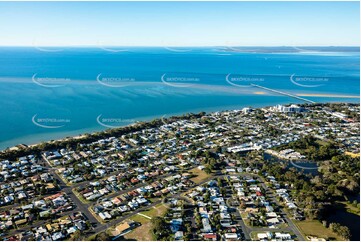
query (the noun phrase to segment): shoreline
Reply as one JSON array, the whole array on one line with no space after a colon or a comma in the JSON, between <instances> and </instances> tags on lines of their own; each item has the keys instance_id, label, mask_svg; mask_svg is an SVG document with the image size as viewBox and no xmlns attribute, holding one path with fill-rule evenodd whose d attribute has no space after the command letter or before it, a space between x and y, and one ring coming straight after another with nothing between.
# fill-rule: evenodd
<instances>
[{"instance_id":1,"label":"shoreline","mask_svg":"<svg viewBox=\"0 0 361 242\"><path fill-rule=\"evenodd\" d=\"M88 133L88 134L92 134L98 132L102 132L111 128L104 127L100 126L87 127L89 128L80 129L72 131L67 131L56 133L43 135L50 137L45 140L33 141L26 142L30 137L34 138L34 135L29 135L14 139L9 140L3 142L15 142L17 143L0 149L0 153L5 151L7 148L12 149L19 149L15 146L24 145L28 147L33 147L45 142L59 141L63 141L70 138L83 136ZM242 108L251 106L255 108L259 108L267 106L262 104L256 104L254 105L238 105L218 106L206 108L198 108L177 112L166 114L158 114L150 116L146 116L135 118L133 117L134 121L141 122L147 122L164 117L168 118L172 116L181 116L188 113L211 112L216 112L218 111L242 109ZM132 125L137 122L133 122L131 123L127 124L117 127L113 128L121 128ZM55 136L61 136L61 138L50 138ZM25 140L23 141L16 142L20 139ZM278 104L281 102L275 102L274 105ZM286 102L282 104L289 104L289 102ZM72 134L66 134L68 133L74 133ZM273 104L267 105L272 106Z\"/></svg>"},{"instance_id":2,"label":"shoreline","mask_svg":"<svg viewBox=\"0 0 361 242\"><path fill-rule=\"evenodd\" d=\"M53 142L62 141L66 141L70 139L79 139L84 138L88 135L84 134L81 134L77 136L64 137L66 138L58 139L54 140ZM34 147L42 143L34 143L36 144L26 145L29 147ZM51 142L52 141L45 141L47 142Z\"/></svg>"},{"instance_id":3,"label":"shoreline","mask_svg":"<svg viewBox=\"0 0 361 242\"><path fill-rule=\"evenodd\" d=\"M81 133L77 135L69 135L65 137L57 139L49 139L45 141L35 142L31 144L25 144L25 142L20 143L16 145L0 150L0 153L5 153L8 151L14 151L22 149L17 146L24 147L33 148L44 143L52 143L68 141L72 139L81 139L99 132L104 132L104 131L132 126L139 122L149 122L157 119L161 119L167 116L166 118L173 117L178 117L184 115L188 113L194 113L194 114L202 112L210 113L215 112L223 112L229 110L239 110L247 106L243 105L237 109L227 109L220 107L219 109L215 107L213 108L209 108L209 110L203 109L203 111L197 110L186 112L175 113L171 114L167 114L160 116L157 115L148 117L143 117L141 121L137 121L129 124L117 127L111 128L107 128L99 130L95 130L94 128L89 128L93 131L85 132ZM253 105L254 108L260 108L269 107L273 105ZM333 103L331 102L319 102L323 104L329 103ZM292 103L283 104L283 105L288 105ZM75 132L83 132L79 130ZM297 103L300 104L307 104L305 103ZM356 103L349 103L352 104L358 104ZM247 105L248 107L251 105Z\"/></svg>"},{"instance_id":4,"label":"shoreline","mask_svg":"<svg viewBox=\"0 0 361 242\"><path fill-rule=\"evenodd\" d=\"M8 151L13 151L22 150L17 146L24 147L24 145L28 148L33 148L38 146L42 144L43 143L52 143L68 141L72 139L81 139L93 134L98 133L105 132L106 130L110 130L128 127L137 124L138 122L142 122L146 123L157 119L161 119L167 116L166 118L173 117L179 117L188 113L191 113L196 114L202 112L210 113L215 112L222 112L230 110L239 110L247 106L240 106L239 109L222 109L222 108L215 110L211 110L214 108L210 108L210 110L197 111L195 110L187 112L176 113L159 116L157 115L149 117L144 117L143 121L138 121L125 125L117 127L111 128L107 128L100 130L97 131L93 128L89 128L93 131L89 131L89 133L85 132L77 135L69 135L65 137L58 139L49 139L51 140L42 141L30 144L25 144L25 142L20 143L16 145L3 149L0 150L0 153L5 153ZM253 105L252 107L257 108L263 108L273 106L271 105L261 105L257 107ZM331 102L319 102L323 104L329 103L333 103ZM286 104L281 104L284 105L289 105L292 103L288 103ZM348 102L347 103L352 104L356 104L358 103L354 103ZM305 103L297 103L300 104L307 104ZM248 107L251 105L247 105Z\"/></svg>"}]
</instances>

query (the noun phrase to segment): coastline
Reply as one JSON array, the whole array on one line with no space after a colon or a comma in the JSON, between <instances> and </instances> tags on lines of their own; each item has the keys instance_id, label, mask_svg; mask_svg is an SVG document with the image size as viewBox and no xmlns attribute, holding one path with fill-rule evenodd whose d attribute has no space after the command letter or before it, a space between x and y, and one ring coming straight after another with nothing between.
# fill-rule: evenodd
<instances>
[{"instance_id":1,"label":"coastline","mask_svg":"<svg viewBox=\"0 0 361 242\"><path fill-rule=\"evenodd\" d=\"M173 117L179 117L188 113L192 113L194 114L202 112L210 113L213 112L221 112L229 110L239 110L245 107L251 106L255 108L262 108L272 106L276 104L263 105L262 104L258 105L246 105L238 106L238 108L232 108L228 109L225 107L213 107L206 109L198 110L200 109L191 110L187 112L182 112L169 114L160 116L158 115L140 118L138 121L124 125L112 128L107 128L103 127L103 129L97 129L94 127L81 130L73 131L79 134L75 135L63 135L62 138L52 139L48 139L44 141L40 141L29 144L22 142L7 148L0 149L0 153L6 152L6 150L19 150L18 146L26 146L30 148L34 148L43 143L51 143L68 141L72 139L80 139L84 138L88 136L88 134L92 135L99 132L103 132L107 130L111 130L119 128L123 128L127 127L132 126L139 122L149 122L158 119ZM286 103L279 103L283 105L288 105L292 103L290 102ZM292 102L299 104L305 104L307 103L301 102ZM331 102L318 102L321 103L333 103ZM356 104L356 103L347 102L347 103ZM89 132L85 132L86 129Z\"/></svg>"},{"instance_id":2,"label":"coastline","mask_svg":"<svg viewBox=\"0 0 361 242\"><path fill-rule=\"evenodd\" d=\"M9 142L13 141L15 142L20 139L25 139L7 148L11 149L18 149L17 146L25 144L28 147L34 147L42 143L60 141L65 141L69 139L75 138L79 139L85 136L86 133L92 134L98 132L102 132L111 128L104 127L100 126L95 126L91 127L85 129L70 131L61 132L57 133L59 135L54 134L50 134L42 135L40 136L49 136L46 140L41 139L41 140L33 142L26 142L26 138L34 138L34 135L32 135L11 140L7 141ZM251 106L257 108L265 107L267 106L262 104L258 105L237 105L227 106L211 107L206 109L202 108L198 108L185 111L166 114L160 115L156 115L134 118L138 122L147 122L164 117L167 118L173 116L177 117L188 113L211 112L230 110L242 109L242 108ZM113 129L118 128L122 128L133 125L137 122L127 124L118 127L114 127ZM0 153L6 151L7 147L0 147ZM61 135L63 138L55 138L53 139L49 137L53 137ZM267 105L269 106L275 105L281 102L276 102L272 104ZM75 133L72 135L65 135L68 133ZM286 102L282 104L287 104L290 102Z\"/></svg>"},{"instance_id":3,"label":"coastline","mask_svg":"<svg viewBox=\"0 0 361 242\"><path fill-rule=\"evenodd\" d=\"M302 93L299 93L295 94L295 95L303 97L303 96L306 97L324 97L328 98L326 97L333 98L352 98L359 99L360 97L361 96L353 95L346 95L330 94L320 94L322 93L314 94Z\"/></svg>"}]
</instances>

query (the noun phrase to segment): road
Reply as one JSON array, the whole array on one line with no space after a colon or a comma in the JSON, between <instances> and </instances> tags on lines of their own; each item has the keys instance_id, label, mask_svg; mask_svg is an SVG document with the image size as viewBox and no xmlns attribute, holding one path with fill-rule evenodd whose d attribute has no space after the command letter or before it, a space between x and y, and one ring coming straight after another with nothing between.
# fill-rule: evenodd
<instances>
[{"instance_id":1,"label":"road","mask_svg":"<svg viewBox=\"0 0 361 242\"><path fill-rule=\"evenodd\" d=\"M91 181L85 181L78 184L68 186L59 175L54 170L49 162L43 157L42 161L49 170L49 171L58 181L61 191L67 194L71 199L76 207L76 211L82 211L92 225L93 226L92 233L96 234L129 218L141 212L161 203L161 198L147 205L118 218L107 222L104 224L100 223L88 209L97 202L93 202L86 204L82 203L79 199L73 192L73 188L81 186L82 187L87 185ZM236 220L243 232L246 240L251 240L250 233L253 231L281 231L277 229L250 227L246 225L241 217L240 212L237 207L235 214L238 219ZM292 231L296 235L299 240L305 240L291 219L290 220L284 210L281 209L282 214L289 226L282 231ZM128 192L148 184L148 183L140 183L125 190L120 191L107 196L108 199ZM9 235L16 234L20 232L24 232L35 226L41 226L49 221L39 221L31 225L27 226L7 234ZM219 174L208 177L203 181L188 188L185 192L195 187L206 183L214 179L221 177L229 176L230 175ZM194 204L192 200L178 194L169 194L166 198L174 198L183 199L190 203ZM158 179L173 175L171 174L165 174L160 176L156 177ZM270 189L262 182L261 185L267 192ZM272 201L279 205L276 199L272 196ZM62 214L64 215L71 214L74 210ZM245 174L237 174L241 176ZM194 168L193 166L188 169Z\"/></svg>"},{"instance_id":2,"label":"road","mask_svg":"<svg viewBox=\"0 0 361 242\"><path fill-rule=\"evenodd\" d=\"M140 208L126 215L110 221L105 224L103 224L94 229L93 230L96 234L112 226L122 222L123 221L141 212L151 208L161 203L163 199L157 199L157 201L153 202L146 206ZM185 197L177 193L178 194L171 194L165 197L168 198L174 198L186 200L189 204L194 202L190 199ZM222 175L220 176L214 176L210 177L195 185L182 192L186 192L191 189L192 189L197 186L204 184L218 177L221 177Z\"/></svg>"},{"instance_id":3,"label":"road","mask_svg":"<svg viewBox=\"0 0 361 242\"><path fill-rule=\"evenodd\" d=\"M61 191L68 195L75 206L77 211L81 211L87 218L94 228L92 231L97 231L99 232L109 227L118 223L123 220L128 218L139 212L156 205L160 203L161 200L154 202L147 206L139 209L133 212L114 220L110 221L105 224L101 224L94 216L89 209L92 205L96 204L96 202L92 202L87 204L82 203L77 196L73 193L72 189L79 186L84 186L90 183L90 181L81 182L80 184L68 185L63 180L54 170L51 165L47 160L42 157L41 162L47 167L49 171L57 181ZM119 196L135 189L146 185L155 181L151 181L146 183L140 183L134 186L128 188L128 189L123 190L106 197L109 198ZM49 222L45 220L43 221L38 221L38 222L26 227L27 229L36 226L40 226ZM171 174L164 174L155 178L158 179L164 178L173 175ZM15 234L23 231L23 229L19 229L21 230L14 231L10 234ZM64 215L70 214L75 210L66 212ZM188 169L194 168L196 166L192 166ZM15 204L11 206L16 206ZM208 179L208 181L212 179Z\"/></svg>"},{"instance_id":4,"label":"road","mask_svg":"<svg viewBox=\"0 0 361 242\"><path fill-rule=\"evenodd\" d=\"M269 187L265 185L265 181L260 176L256 175L260 179L262 180L262 186L265 190L267 193L271 193L273 195L269 196L271 197L271 201L275 203L280 209L282 217L285 219L288 225L287 229L293 230L292 231L300 241L304 241L306 240L301 233L297 227L294 223L288 216L284 209L282 209L282 208L275 197L273 191L271 191Z\"/></svg>"},{"instance_id":5,"label":"road","mask_svg":"<svg viewBox=\"0 0 361 242\"><path fill-rule=\"evenodd\" d=\"M162 201L162 199L160 199L146 206L144 206L125 215L116 219L110 221L104 224L102 224L91 231L95 234L100 232L112 226L116 225L121 222L128 219L133 216L141 212L151 208L161 203Z\"/></svg>"},{"instance_id":6,"label":"road","mask_svg":"<svg viewBox=\"0 0 361 242\"><path fill-rule=\"evenodd\" d=\"M234 209L236 210L232 213L235 213L237 219L236 220L238 224L241 228L244 234L245 240L251 240L250 233L252 232L251 228L248 227L245 223L241 217L240 211L238 209Z\"/></svg>"}]
</instances>

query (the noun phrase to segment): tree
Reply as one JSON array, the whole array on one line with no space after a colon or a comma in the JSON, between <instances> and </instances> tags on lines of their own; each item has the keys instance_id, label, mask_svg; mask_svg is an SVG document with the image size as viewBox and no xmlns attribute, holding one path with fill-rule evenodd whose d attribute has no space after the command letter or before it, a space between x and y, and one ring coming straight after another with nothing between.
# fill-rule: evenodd
<instances>
[{"instance_id":1,"label":"tree","mask_svg":"<svg viewBox=\"0 0 361 242\"><path fill-rule=\"evenodd\" d=\"M351 238L351 234L349 228L345 226L340 226L337 232L337 234L341 236L344 240L349 240Z\"/></svg>"},{"instance_id":2,"label":"tree","mask_svg":"<svg viewBox=\"0 0 361 242\"><path fill-rule=\"evenodd\" d=\"M353 200L352 205L352 206L357 207L358 203L357 200Z\"/></svg>"},{"instance_id":3,"label":"tree","mask_svg":"<svg viewBox=\"0 0 361 242\"><path fill-rule=\"evenodd\" d=\"M221 187L222 186L222 182L221 178L217 178L217 183L218 187Z\"/></svg>"},{"instance_id":4,"label":"tree","mask_svg":"<svg viewBox=\"0 0 361 242\"><path fill-rule=\"evenodd\" d=\"M328 226L328 224L326 220L323 220L322 222L323 226L327 228Z\"/></svg>"},{"instance_id":5,"label":"tree","mask_svg":"<svg viewBox=\"0 0 361 242\"><path fill-rule=\"evenodd\" d=\"M196 208L194 210L195 217L195 221L198 227L199 226L201 225L201 217Z\"/></svg>"},{"instance_id":6,"label":"tree","mask_svg":"<svg viewBox=\"0 0 361 242\"><path fill-rule=\"evenodd\" d=\"M338 223L330 223L329 227L333 233L334 232L335 232L339 230L340 226L340 224Z\"/></svg>"},{"instance_id":7,"label":"tree","mask_svg":"<svg viewBox=\"0 0 361 242\"><path fill-rule=\"evenodd\" d=\"M153 232L155 236L156 240L161 240L166 238L166 237L169 233L169 229L167 224L164 218L158 216L151 219L151 222L153 226Z\"/></svg>"},{"instance_id":8,"label":"tree","mask_svg":"<svg viewBox=\"0 0 361 242\"><path fill-rule=\"evenodd\" d=\"M208 174L210 174L212 171L209 165L207 165L204 169L204 171Z\"/></svg>"},{"instance_id":9,"label":"tree","mask_svg":"<svg viewBox=\"0 0 361 242\"><path fill-rule=\"evenodd\" d=\"M210 193L207 189L207 191L204 197L204 202L207 203L209 202L210 197Z\"/></svg>"},{"instance_id":10,"label":"tree","mask_svg":"<svg viewBox=\"0 0 361 242\"><path fill-rule=\"evenodd\" d=\"M80 240L81 238L81 232L82 231L78 230L74 232L72 236L73 236L73 240Z\"/></svg>"},{"instance_id":11,"label":"tree","mask_svg":"<svg viewBox=\"0 0 361 242\"><path fill-rule=\"evenodd\" d=\"M246 207L247 207L245 202L244 201L243 199L240 204L241 209L246 209Z\"/></svg>"},{"instance_id":12,"label":"tree","mask_svg":"<svg viewBox=\"0 0 361 242\"><path fill-rule=\"evenodd\" d=\"M100 233L96 235L95 240L98 241L106 241L110 240L110 236L105 232L100 232Z\"/></svg>"}]
</instances>

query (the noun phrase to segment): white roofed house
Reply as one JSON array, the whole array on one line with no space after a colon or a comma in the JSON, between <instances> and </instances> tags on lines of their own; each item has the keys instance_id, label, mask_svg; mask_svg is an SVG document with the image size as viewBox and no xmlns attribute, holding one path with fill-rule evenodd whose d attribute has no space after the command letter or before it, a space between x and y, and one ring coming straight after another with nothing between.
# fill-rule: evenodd
<instances>
[{"instance_id":1,"label":"white roofed house","mask_svg":"<svg viewBox=\"0 0 361 242\"><path fill-rule=\"evenodd\" d=\"M289 209L297 209L297 207L293 202L290 202L286 203Z\"/></svg>"},{"instance_id":2,"label":"white roofed house","mask_svg":"<svg viewBox=\"0 0 361 242\"><path fill-rule=\"evenodd\" d=\"M134 200L129 202L128 203L127 205L132 209L135 209L139 207L139 204L135 201L137 200Z\"/></svg>"},{"instance_id":3,"label":"white roofed house","mask_svg":"<svg viewBox=\"0 0 361 242\"><path fill-rule=\"evenodd\" d=\"M54 241L62 239L64 236L61 232L57 232L53 234L52 235L52 240L54 240Z\"/></svg>"},{"instance_id":4,"label":"white roofed house","mask_svg":"<svg viewBox=\"0 0 361 242\"><path fill-rule=\"evenodd\" d=\"M102 220L106 220L106 215L105 217L104 213L99 213L98 215Z\"/></svg>"},{"instance_id":5,"label":"white roofed house","mask_svg":"<svg viewBox=\"0 0 361 242\"><path fill-rule=\"evenodd\" d=\"M231 227L232 222L231 221L230 219L221 219L220 221L220 225L223 227Z\"/></svg>"},{"instance_id":6,"label":"white roofed house","mask_svg":"<svg viewBox=\"0 0 361 242\"><path fill-rule=\"evenodd\" d=\"M104 212L104 216L105 215L107 219L111 219L112 217L108 212Z\"/></svg>"},{"instance_id":7,"label":"white roofed house","mask_svg":"<svg viewBox=\"0 0 361 242\"><path fill-rule=\"evenodd\" d=\"M280 220L278 218L274 217L271 218L267 219L266 220L268 225L270 226L275 225L280 223Z\"/></svg>"},{"instance_id":8,"label":"white roofed house","mask_svg":"<svg viewBox=\"0 0 361 242\"><path fill-rule=\"evenodd\" d=\"M266 214L267 218L275 218L280 217L276 214L278 213L272 212L267 212Z\"/></svg>"},{"instance_id":9,"label":"white roofed house","mask_svg":"<svg viewBox=\"0 0 361 242\"><path fill-rule=\"evenodd\" d=\"M203 228L200 230L205 233L209 233L213 232L212 228L209 222L208 218L202 218L202 222Z\"/></svg>"},{"instance_id":10,"label":"white roofed house","mask_svg":"<svg viewBox=\"0 0 361 242\"><path fill-rule=\"evenodd\" d=\"M292 237L291 236L289 233L283 233L277 232L275 233L275 237L276 239L287 240L291 240Z\"/></svg>"},{"instance_id":11,"label":"white roofed house","mask_svg":"<svg viewBox=\"0 0 361 242\"><path fill-rule=\"evenodd\" d=\"M257 234L257 238L260 240L268 240L272 239L272 233L270 232L265 232L263 233L259 233Z\"/></svg>"},{"instance_id":12,"label":"white roofed house","mask_svg":"<svg viewBox=\"0 0 361 242\"><path fill-rule=\"evenodd\" d=\"M18 199L22 199L27 198L27 194L26 196L25 192L22 191L18 193Z\"/></svg>"},{"instance_id":13,"label":"white roofed house","mask_svg":"<svg viewBox=\"0 0 361 242\"><path fill-rule=\"evenodd\" d=\"M266 205L265 208L267 212L273 212L274 210L272 206L268 205Z\"/></svg>"},{"instance_id":14,"label":"white roofed house","mask_svg":"<svg viewBox=\"0 0 361 242\"><path fill-rule=\"evenodd\" d=\"M174 238L176 240L183 240L183 231L177 231L176 233L175 231Z\"/></svg>"},{"instance_id":15,"label":"white roofed house","mask_svg":"<svg viewBox=\"0 0 361 242\"><path fill-rule=\"evenodd\" d=\"M68 230L67 228L67 233L70 234L71 234L77 231L79 229L75 226L70 227Z\"/></svg>"},{"instance_id":16,"label":"white roofed house","mask_svg":"<svg viewBox=\"0 0 361 242\"><path fill-rule=\"evenodd\" d=\"M141 205L144 205L148 203L148 200L143 197L140 197L136 198L137 203Z\"/></svg>"},{"instance_id":17,"label":"white roofed house","mask_svg":"<svg viewBox=\"0 0 361 242\"><path fill-rule=\"evenodd\" d=\"M233 167L226 167L226 172L231 173L237 172L235 171L237 170Z\"/></svg>"},{"instance_id":18,"label":"white roofed house","mask_svg":"<svg viewBox=\"0 0 361 242\"><path fill-rule=\"evenodd\" d=\"M237 233L225 233L224 236L225 239L228 240L238 240L239 236L238 237Z\"/></svg>"},{"instance_id":19,"label":"white roofed house","mask_svg":"<svg viewBox=\"0 0 361 242\"><path fill-rule=\"evenodd\" d=\"M59 196L61 197L58 197L52 200L52 202L54 206L54 207L58 207L62 206L66 203L66 199L62 196Z\"/></svg>"}]
</instances>

